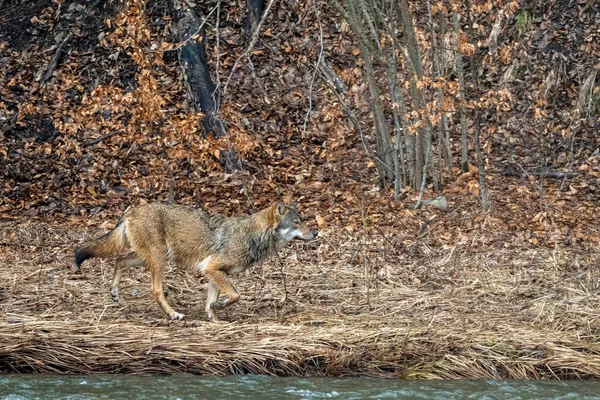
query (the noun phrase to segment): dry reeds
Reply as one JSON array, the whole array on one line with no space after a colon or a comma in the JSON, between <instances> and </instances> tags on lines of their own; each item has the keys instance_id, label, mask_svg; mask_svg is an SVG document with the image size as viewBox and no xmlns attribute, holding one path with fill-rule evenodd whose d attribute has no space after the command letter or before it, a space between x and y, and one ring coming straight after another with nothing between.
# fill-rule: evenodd
<instances>
[{"instance_id":1,"label":"dry reeds","mask_svg":"<svg viewBox=\"0 0 600 400\"><path fill-rule=\"evenodd\" d=\"M97 260L76 271L72 265L72 248L86 233L39 223L5 228L0 234L3 265L0 271L0 370L7 372L102 373L123 372L140 374L181 372L222 375L248 373L294 376L323 376L364 375L409 378L533 378L537 379L600 378L599 254L563 249L525 249L519 252L500 250L478 254L460 246L443 250L416 244L398 253L389 238L369 237L360 249L356 236L339 232L325 235L317 249L293 246L282 253L283 270L278 269L276 260L235 279L244 300L224 313L223 317L234 322L219 324L206 323L203 308L205 294L201 277L171 267L166 279L171 304L186 315L187 320L169 324L149 294L149 278L146 270L127 270L121 283L122 303L114 304L107 293L112 264ZM282 270L286 277L287 297L284 291Z\"/></svg>"}]
</instances>

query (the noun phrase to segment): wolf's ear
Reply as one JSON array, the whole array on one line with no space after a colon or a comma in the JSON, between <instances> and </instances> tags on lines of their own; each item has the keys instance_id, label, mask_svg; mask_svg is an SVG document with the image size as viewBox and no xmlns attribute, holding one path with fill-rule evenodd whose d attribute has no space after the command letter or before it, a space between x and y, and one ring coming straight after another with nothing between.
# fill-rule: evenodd
<instances>
[{"instance_id":1,"label":"wolf's ear","mask_svg":"<svg viewBox=\"0 0 600 400\"><path fill-rule=\"evenodd\" d=\"M285 205L284 201L279 201L277 204L276 211L277 215L281 216L282 215L286 212L286 203Z\"/></svg>"},{"instance_id":2,"label":"wolf's ear","mask_svg":"<svg viewBox=\"0 0 600 400\"><path fill-rule=\"evenodd\" d=\"M292 194L290 194L286 195L283 199L283 202L287 205L289 206L292 202Z\"/></svg>"}]
</instances>

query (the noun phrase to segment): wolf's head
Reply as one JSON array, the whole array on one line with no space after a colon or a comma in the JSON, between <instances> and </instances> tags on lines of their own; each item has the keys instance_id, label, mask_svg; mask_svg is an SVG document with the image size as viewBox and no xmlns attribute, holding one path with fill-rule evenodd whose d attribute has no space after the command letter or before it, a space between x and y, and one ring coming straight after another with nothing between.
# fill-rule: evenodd
<instances>
[{"instance_id":1,"label":"wolf's head","mask_svg":"<svg viewBox=\"0 0 600 400\"><path fill-rule=\"evenodd\" d=\"M305 223L303 223L300 215L291 202L291 198L289 196L273 205L271 210L275 235L277 236L278 240L281 244L297 239L307 241L314 239L318 235L318 231L310 229Z\"/></svg>"}]
</instances>

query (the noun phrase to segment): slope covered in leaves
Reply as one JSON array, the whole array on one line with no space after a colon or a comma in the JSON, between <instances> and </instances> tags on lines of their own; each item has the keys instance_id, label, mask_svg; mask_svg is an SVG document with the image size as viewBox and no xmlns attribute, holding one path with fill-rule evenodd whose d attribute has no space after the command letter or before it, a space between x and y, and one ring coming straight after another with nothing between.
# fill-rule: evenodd
<instances>
[{"instance_id":1,"label":"slope covered in leaves","mask_svg":"<svg viewBox=\"0 0 600 400\"><path fill-rule=\"evenodd\" d=\"M450 214L432 208L410 210L418 194L406 189L400 203L392 203L390 190L377 187L375 170L363 151L373 142L366 86L356 44L347 26L326 2L275 1L256 47L231 76L221 111L230 131L224 143L203 137L198 122L202 115L192 112L171 36L169 12L165 1L102 1L97 7L85 2L65 3L57 1L3 3L0 12L0 114L1 218L8 220L36 217L96 224L105 219L115 220L123 208L141 201L167 200L171 184L177 203L203 204L210 210L224 212L252 212L292 190L308 214L315 217L322 228L343 226L354 232L369 224L400 235L401 240L430 240L432 244L470 243L474 240L493 246L518 246L526 242L547 244L598 243L596 220L599 194L598 105L598 7L591 3L524 1L512 17L501 25L500 40L507 50L502 63L480 65L485 71L482 91L508 89L513 97L500 117L487 122L482 139L486 155L493 205L492 213L479 216L477 175L448 171L442 190L450 202ZM216 35L215 2L198 3L199 15L209 15L205 41L214 78L223 85L249 41L244 27L245 9L234 2L222 2ZM365 135L362 139L352 127L331 88L313 71L321 51L348 90L344 97L360 119ZM248 170L224 175L213 157L232 142L244 157ZM475 16L479 42L485 42L483 26L492 25L499 10L492 4L488 11ZM417 30L425 38L428 27L419 2L413 4ZM549 169L576 172L564 179L548 179L534 172ZM535 173L529 176L505 177L506 172L523 171ZM58 65L45 76L58 51ZM458 130L451 143L458 152ZM575 109L586 110L585 116L575 115ZM435 195L428 186L426 197Z\"/></svg>"},{"instance_id":2,"label":"slope covered in leaves","mask_svg":"<svg viewBox=\"0 0 600 400\"><path fill-rule=\"evenodd\" d=\"M440 193L426 186L425 199L444 194L449 206L445 211L429 205L413 210L418 193L406 188L397 203L390 188L379 188L374 163L364 155L374 140L365 78L356 43L348 27L326 2L275 1L250 59L242 56L248 44L242 2L215 2L197 2L198 11L209 17L205 41L214 79L223 85L232 76L220 110L230 130L224 142L203 137L188 98L171 36L169 12L165 0L98 2L0 2L0 261L0 335L0 365L8 370L26 372L188 372L222 374L251 372L287 375L338 375L359 374L411 378L599 378L600 372L598 341L599 213L598 70L600 11L594 1L525 1L500 26L501 57L486 59L486 37L502 9L491 3L475 16L477 48L483 62L466 74L481 73L481 92L510 92L500 113L486 115L481 133L492 203L490 212L481 212L477 171L461 174L457 168L446 171ZM234 279L244 299L222 315L232 324L206 325L201 275L167 266L169 301L189 318L171 325L151 298L147 271L138 268L123 275L121 303L113 303L107 292L112 263L96 259L77 272L71 264L75 244L107 231L130 204L167 200L172 189L174 201L232 214L250 213L293 191L303 215L320 230L319 241L284 249L281 256ZM231 143L241 152L248 169L224 174L213 158ZM338 97L314 69L321 54L347 90ZM426 41L428 31L422 1L412 4L419 40ZM340 101L347 103L359 120L364 136L356 132ZM458 116L451 119L452 150L459 154Z\"/></svg>"}]
</instances>

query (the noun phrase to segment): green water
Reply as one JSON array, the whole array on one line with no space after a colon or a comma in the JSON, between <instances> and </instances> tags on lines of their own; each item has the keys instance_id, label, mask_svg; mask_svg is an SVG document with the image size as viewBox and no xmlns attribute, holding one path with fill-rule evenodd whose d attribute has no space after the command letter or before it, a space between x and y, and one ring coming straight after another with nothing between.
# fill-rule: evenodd
<instances>
[{"instance_id":1,"label":"green water","mask_svg":"<svg viewBox=\"0 0 600 400\"><path fill-rule=\"evenodd\" d=\"M376 399L566 399L600 399L600 382L588 381L497 381L475 380L447 381L409 381L366 378L279 378L263 376L205 377L182 374L181 375L144 377L127 375L66 376L58 375L0 375L0 400L41 399L260 399Z\"/></svg>"}]
</instances>

